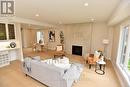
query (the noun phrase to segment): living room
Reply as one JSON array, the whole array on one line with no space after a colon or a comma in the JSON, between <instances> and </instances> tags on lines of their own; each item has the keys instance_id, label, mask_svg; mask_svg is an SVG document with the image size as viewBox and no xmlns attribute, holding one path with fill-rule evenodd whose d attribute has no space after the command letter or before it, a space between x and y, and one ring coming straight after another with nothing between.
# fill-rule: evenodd
<instances>
[{"instance_id":1,"label":"living room","mask_svg":"<svg viewBox=\"0 0 130 87\"><path fill-rule=\"evenodd\" d=\"M3 58L3 56L0 57L1 68L0 69L0 87L44 87L48 86L57 87L63 87L58 83L65 85L64 81L60 80L59 79L59 83L54 80L50 80L55 83L49 83L47 78L51 77L53 78L57 72L50 73L50 76L46 76L38 73L41 72L37 69L40 69L43 74L44 72L41 68L37 68L35 72L37 71L39 72L33 74L33 64L32 67L32 74L21 68L22 64L26 63L26 57L37 57L38 61L40 56L40 64L44 62L48 63L53 63L59 61L67 60L71 66L74 65L80 68L77 75L79 79L73 80L74 81L66 80L68 82L66 87L85 87L87 86L92 87L96 87L97 85L102 87L106 86L117 87L130 87L130 70L130 66L129 47L130 49L129 42L130 44L129 35L130 13L130 0L113 0L109 1L81 0L77 1L73 0L69 1L64 1L66 0L61 1L57 0L53 1L40 1L31 0L33 1L20 0L22 1L15 0L15 11L11 17L9 13L5 14L1 13L0 21L0 55L8 55L9 59L5 58L5 60ZM90 54L96 54L96 51L100 50L104 61L105 69L100 72L96 71L97 61L93 64L89 63L88 58ZM64 52L63 58L59 59L61 57L55 58L55 56L62 56L57 54L56 50L59 45L61 45ZM37 47L37 44L42 42L39 47L41 48ZM76 54L77 50L81 54ZM7 61L4 66L3 61ZM35 65L35 61L31 62ZM102 76L99 74L103 72ZM24 3L25 7L22 7ZM27 69L27 64L25 64ZM60 78L61 78L60 76L56 76ZM4 32L4 36L2 32ZM42 40L41 42L38 40ZM41 36L38 35L41 34Z\"/></svg>"}]
</instances>

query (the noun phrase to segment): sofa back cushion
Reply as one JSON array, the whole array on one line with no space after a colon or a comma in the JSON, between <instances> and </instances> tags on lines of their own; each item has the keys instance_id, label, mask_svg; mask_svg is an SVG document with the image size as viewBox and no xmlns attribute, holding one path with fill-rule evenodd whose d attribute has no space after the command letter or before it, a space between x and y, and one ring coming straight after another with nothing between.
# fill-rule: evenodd
<instances>
[{"instance_id":1,"label":"sofa back cushion","mask_svg":"<svg viewBox=\"0 0 130 87\"><path fill-rule=\"evenodd\" d=\"M48 64L44 62L33 60L32 59L32 64L30 65L34 66L32 65L39 66L40 69L41 67L44 71L46 69L50 71L51 69L54 73L55 72L61 75L64 74L64 69L62 69L50 64Z\"/></svg>"}]
</instances>

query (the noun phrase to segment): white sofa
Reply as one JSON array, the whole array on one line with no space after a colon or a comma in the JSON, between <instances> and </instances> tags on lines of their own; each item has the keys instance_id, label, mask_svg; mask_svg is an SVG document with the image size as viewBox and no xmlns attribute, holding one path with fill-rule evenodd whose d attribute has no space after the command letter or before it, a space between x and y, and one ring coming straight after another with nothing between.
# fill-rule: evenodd
<instances>
[{"instance_id":1,"label":"white sofa","mask_svg":"<svg viewBox=\"0 0 130 87\"><path fill-rule=\"evenodd\" d=\"M72 74L76 72L77 72L78 69L76 70L69 68L68 73L66 69L54 66L55 65L48 64L44 62L39 61L39 60L30 59L25 61L24 60L23 67L23 71L25 74L30 76L44 84L50 87L72 87L73 82L78 79L80 76L81 75L77 75L78 77L72 78L74 77L70 78L72 76L69 76L70 73L70 75ZM29 63L25 65L25 64L28 60L29 61L31 62L27 62ZM82 68L81 70L78 72L81 72ZM30 67L27 67L28 66Z\"/></svg>"}]
</instances>

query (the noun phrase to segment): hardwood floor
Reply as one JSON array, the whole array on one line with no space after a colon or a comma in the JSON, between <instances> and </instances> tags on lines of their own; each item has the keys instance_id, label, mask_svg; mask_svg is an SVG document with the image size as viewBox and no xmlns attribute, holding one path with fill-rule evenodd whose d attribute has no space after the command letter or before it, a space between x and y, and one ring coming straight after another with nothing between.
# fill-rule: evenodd
<instances>
[{"instance_id":1,"label":"hardwood floor","mask_svg":"<svg viewBox=\"0 0 130 87\"><path fill-rule=\"evenodd\" d=\"M107 61L106 69L105 72L107 72L103 75L100 75L96 73L95 73L94 69L95 70L93 66L90 70L88 67L88 64L85 64L83 57L72 55L67 55L67 57L69 57L71 62L79 62L83 64L85 65L83 66L85 66L80 78L80 80L76 83L74 83L72 87L98 87L96 86L101 87L121 87L119 81L117 77L110 61ZM30 77L27 76L26 78L25 74L22 71L21 62L18 60L12 62L11 63L9 66L7 66L0 68L0 87L47 87L43 84L42 84L39 82L35 80ZM24 56L33 56L37 55L41 56L42 59L45 59L53 57L53 53L55 52L51 51L46 52L40 52L36 53L29 50L30 49L25 49L27 50L24 50Z\"/></svg>"}]
</instances>

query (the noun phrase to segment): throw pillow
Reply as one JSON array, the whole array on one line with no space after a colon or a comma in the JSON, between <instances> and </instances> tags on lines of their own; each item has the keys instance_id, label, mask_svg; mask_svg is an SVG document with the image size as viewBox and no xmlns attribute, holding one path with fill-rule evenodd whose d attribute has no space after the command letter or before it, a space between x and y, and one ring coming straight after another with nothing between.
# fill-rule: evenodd
<instances>
[{"instance_id":1,"label":"throw pillow","mask_svg":"<svg viewBox=\"0 0 130 87\"><path fill-rule=\"evenodd\" d=\"M100 54L100 52L96 51L95 50L94 57L95 58L99 58Z\"/></svg>"}]
</instances>

